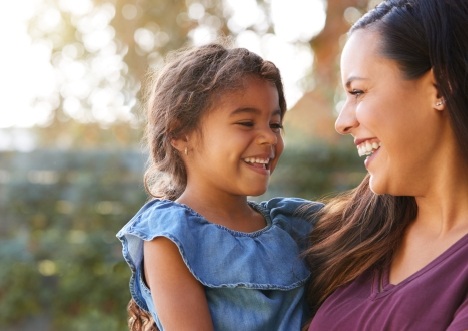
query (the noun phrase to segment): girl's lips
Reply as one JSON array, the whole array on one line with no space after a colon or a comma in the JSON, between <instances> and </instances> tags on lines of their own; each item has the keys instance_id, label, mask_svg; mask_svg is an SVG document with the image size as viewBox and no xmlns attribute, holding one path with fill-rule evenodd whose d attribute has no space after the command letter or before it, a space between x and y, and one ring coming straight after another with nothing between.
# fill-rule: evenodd
<instances>
[{"instance_id":1,"label":"girl's lips","mask_svg":"<svg viewBox=\"0 0 468 331\"><path fill-rule=\"evenodd\" d=\"M253 163L245 162L245 163L249 168L250 169L262 175L264 175L269 176L270 174L269 166L267 164L259 163Z\"/></svg>"}]
</instances>

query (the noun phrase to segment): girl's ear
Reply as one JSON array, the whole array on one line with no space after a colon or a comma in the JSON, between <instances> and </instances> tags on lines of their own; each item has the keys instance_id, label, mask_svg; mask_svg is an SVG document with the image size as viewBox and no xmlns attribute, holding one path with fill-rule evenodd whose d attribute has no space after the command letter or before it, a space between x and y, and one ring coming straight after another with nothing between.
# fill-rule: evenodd
<instances>
[{"instance_id":1,"label":"girl's ear","mask_svg":"<svg viewBox=\"0 0 468 331\"><path fill-rule=\"evenodd\" d=\"M171 145L177 150L181 153L187 154L188 144L188 139L185 135L183 138L172 138L171 141Z\"/></svg>"},{"instance_id":2,"label":"girl's ear","mask_svg":"<svg viewBox=\"0 0 468 331\"><path fill-rule=\"evenodd\" d=\"M180 152L182 152L187 145L187 142L180 138L172 138L171 141L171 145Z\"/></svg>"}]
</instances>

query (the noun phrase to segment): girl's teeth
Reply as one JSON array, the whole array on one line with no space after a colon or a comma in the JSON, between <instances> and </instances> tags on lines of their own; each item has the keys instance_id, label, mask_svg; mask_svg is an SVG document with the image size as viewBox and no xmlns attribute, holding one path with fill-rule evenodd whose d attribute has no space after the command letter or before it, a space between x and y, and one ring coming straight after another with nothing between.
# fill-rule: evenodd
<instances>
[{"instance_id":1,"label":"girl's teeth","mask_svg":"<svg viewBox=\"0 0 468 331\"><path fill-rule=\"evenodd\" d=\"M268 163L269 160L268 159L252 158L246 158L245 161L249 163L261 163L265 164Z\"/></svg>"}]
</instances>

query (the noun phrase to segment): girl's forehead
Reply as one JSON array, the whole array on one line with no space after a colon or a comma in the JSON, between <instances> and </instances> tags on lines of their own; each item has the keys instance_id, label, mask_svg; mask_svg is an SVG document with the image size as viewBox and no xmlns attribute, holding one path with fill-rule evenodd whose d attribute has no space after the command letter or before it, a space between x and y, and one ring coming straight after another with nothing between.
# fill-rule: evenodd
<instances>
[{"instance_id":1,"label":"girl's forehead","mask_svg":"<svg viewBox=\"0 0 468 331\"><path fill-rule=\"evenodd\" d=\"M285 110L280 108L280 93L274 81L251 74L247 74L240 80L230 85L220 86L212 90L204 111L200 120L202 123L205 116L211 116L219 112L222 116L227 115L237 108L260 108L280 110L281 117Z\"/></svg>"}]
</instances>

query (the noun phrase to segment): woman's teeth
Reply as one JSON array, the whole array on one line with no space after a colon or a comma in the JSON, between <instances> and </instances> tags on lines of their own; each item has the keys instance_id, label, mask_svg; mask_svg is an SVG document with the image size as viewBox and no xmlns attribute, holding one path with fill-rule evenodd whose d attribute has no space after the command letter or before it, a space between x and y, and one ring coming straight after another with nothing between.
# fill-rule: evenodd
<instances>
[{"instance_id":1,"label":"woman's teeth","mask_svg":"<svg viewBox=\"0 0 468 331\"><path fill-rule=\"evenodd\" d=\"M358 154L360 156L370 155L371 154L377 150L380 146L380 142L373 142L365 141L357 146Z\"/></svg>"}]
</instances>

